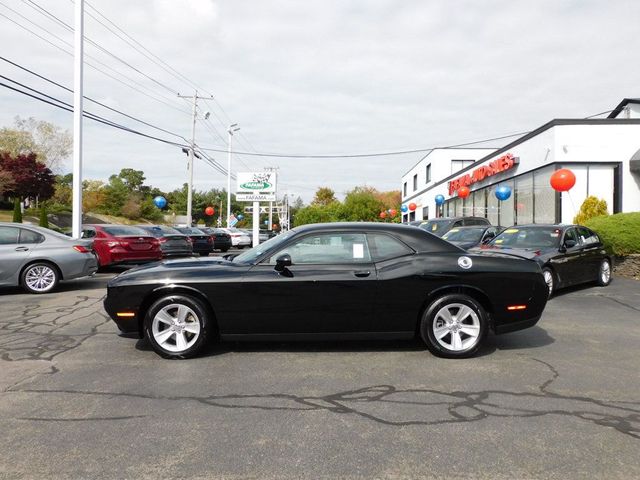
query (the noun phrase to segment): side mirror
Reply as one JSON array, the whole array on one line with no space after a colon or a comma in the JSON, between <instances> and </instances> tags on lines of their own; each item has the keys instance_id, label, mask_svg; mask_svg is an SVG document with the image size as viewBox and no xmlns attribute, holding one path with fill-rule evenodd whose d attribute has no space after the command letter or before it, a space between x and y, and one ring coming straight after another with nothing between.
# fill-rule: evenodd
<instances>
[{"instance_id":1,"label":"side mirror","mask_svg":"<svg viewBox=\"0 0 640 480\"><path fill-rule=\"evenodd\" d=\"M496 234L492 232L489 233L488 232L482 241L482 243L486 244L488 243L495 238Z\"/></svg>"},{"instance_id":2,"label":"side mirror","mask_svg":"<svg viewBox=\"0 0 640 480\"><path fill-rule=\"evenodd\" d=\"M564 243L564 247L568 249L568 248L572 248L576 246L577 244L578 243L574 240L572 239L566 239Z\"/></svg>"},{"instance_id":3,"label":"side mirror","mask_svg":"<svg viewBox=\"0 0 640 480\"><path fill-rule=\"evenodd\" d=\"M276 264L274 269L279 272L281 272L285 271L287 267L291 266L292 264L291 256L288 254L281 254L276 260Z\"/></svg>"}]
</instances>

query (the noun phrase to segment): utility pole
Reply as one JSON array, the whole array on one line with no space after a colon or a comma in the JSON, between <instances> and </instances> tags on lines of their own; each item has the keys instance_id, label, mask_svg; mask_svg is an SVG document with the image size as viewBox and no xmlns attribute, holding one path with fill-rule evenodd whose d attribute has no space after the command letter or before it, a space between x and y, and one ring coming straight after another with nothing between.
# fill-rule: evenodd
<instances>
[{"instance_id":1,"label":"utility pole","mask_svg":"<svg viewBox=\"0 0 640 480\"><path fill-rule=\"evenodd\" d=\"M188 168L189 174L188 181L187 204L187 226L192 227L192 214L193 192L193 173L194 167L195 145L195 134L197 115L197 104L198 98L206 98L201 96L199 97L196 89L194 96L185 96L178 94L178 98L193 99L192 126L192 131L188 163ZM206 119L208 117L208 113L205 116Z\"/></svg>"},{"instance_id":2,"label":"utility pole","mask_svg":"<svg viewBox=\"0 0 640 480\"><path fill-rule=\"evenodd\" d=\"M83 62L84 0L76 0L74 11L74 105L73 114L74 112L73 156L73 163L72 220L72 236L77 239L80 238L82 229L82 172L83 98Z\"/></svg>"},{"instance_id":3,"label":"utility pole","mask_svg":"<svg viewBox=\"0 0 640 480\"><path fill-rule=\"evenodd\" d=\"M231 206L231 172L232 150L232 141L234 132L236 132L240 130L236 123L229 125L228 130L228 149L227 182L227 228L231 227L230 226Z\"/></svg>"},{"instance_id":4,"label":"utility pole","mask_svg":"<svg viewBox=\"0 0 640 480\"><path fill-rule=\"evenodd\" d=\"M268 230L272 232L273 218L273 202L269 202L268 224ZM264 169L265 171L274 172L278 173L279 167L265 167Z\"/></svg>"}]
</instances>

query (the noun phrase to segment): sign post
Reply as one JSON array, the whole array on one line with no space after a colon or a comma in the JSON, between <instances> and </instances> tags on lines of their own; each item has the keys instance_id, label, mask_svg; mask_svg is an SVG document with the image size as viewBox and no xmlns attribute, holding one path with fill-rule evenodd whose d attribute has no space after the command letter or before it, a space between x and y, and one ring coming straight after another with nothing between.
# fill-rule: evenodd
<instances>
[{"instance_id":1,"label":"sign post","mask_svg":"<svg viewBox=\"0 0 640 480\"><path fill-rule=\"evenodd\" d=\"M255 201L253 203L253 237L252 246L255 247L259 244L259 226L260 210L260 206L259 202Z\"/></svg>"}]
</instances>

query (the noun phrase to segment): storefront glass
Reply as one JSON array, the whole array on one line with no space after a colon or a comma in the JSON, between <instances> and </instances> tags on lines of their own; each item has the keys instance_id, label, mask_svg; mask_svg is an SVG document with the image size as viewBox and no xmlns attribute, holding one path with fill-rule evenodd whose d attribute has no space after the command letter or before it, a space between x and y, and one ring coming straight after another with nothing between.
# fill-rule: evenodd
<instances>
[{"instance_id":1,"label":"storefront glass","mask_svg":"<svg viewBox=\"0 0 640 480\"><path fill-rule=\"evenodd\" d=\"M533 174L525 174L516 178L515 184L516 202L516 221L515 223L519 225L533 223L534 196L533 193Z\"/></svg>"},{"instance_id":2,"label":"storefront glass","mask_svg":"<svg viewBox=\"0 0 640 480\"><path fill-rule=\"evenodd\" d=\"M492 225L500 225L499 216L499 211L500 203L495 194L495 190L500 185L494 185L487 188L487 217Z\"/></svg>"},{"instance_id":3,"label":"storefront glass","mask_svg":"<svg viewBox=\"0 0 640 480\"><path fill-rule=\"evenodd\" d=\"M473 216L484 217L486 216L486 203L485 198L486 192L486 188L484 189L477 190L472 193L473 201Z\"/></svg>"},{"instance_id":4,"label":"storefront glass","mask_svg":"<svg viewBox=\"0 0 640 480\"><path fill-rule=\"evenodd\" d=\"M550 178L555 170L553 165L533 172L534 178L534 223L555 223L556 198L556 194L550 184Z\"/></svg>"},{"instance_id":5,"label":"storefront glass","mask_svg":"<svg viewBox=\"0 0 640 480\"><path fill-rule=\"evenodd\" d=\"M506 200L499 202L499 217L500 219L498 225L506 227L510 226L514 224L514 199L515 195L514 186L514 180L508 180L499 184L501 185L505 185L511 188L512 192L511 196Z\"/></svg>"}]
</instances>

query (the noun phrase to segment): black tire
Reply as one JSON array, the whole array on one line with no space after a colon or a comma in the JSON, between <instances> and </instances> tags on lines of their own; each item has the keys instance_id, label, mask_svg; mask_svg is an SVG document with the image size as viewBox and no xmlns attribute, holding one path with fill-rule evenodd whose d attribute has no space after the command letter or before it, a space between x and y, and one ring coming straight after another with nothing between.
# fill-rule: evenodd
<instances>
[{"instance_id":1,"label":"black tire","mask_svg":"<svg viewBox=\"0 0 640 480\"><path fill-rule=\"evenodd\" d=\"M446 358L466 358L475 355L483 342L488 330L488 324L487 315L482 305L473 298L464 294L447 294L433 301L424 312L420 327L420 333L429 350L435 355ZM442 313L448 311L452 320L451 325L443 320ZM469 309L464 317L458 320L457 317L461 312L463 306ZM436 339L436 330L447 333Z\"/></svg>"},{"instance_id":2,"label":"black tire","mask_svg":"<svg viewBox=\"0 0 640 480\"><path fill-rule=\"evenodd\" d=\"M60 279L60 274L58 268L54 265L48 262L35 262L25 267L20 276L21 285L28 293L37 294L42 294L49 293L55 289Z\"/></svg>"},{"instance_id":3,"label":"black tire","mask_svg":"<svg viewBox=\"0 0 640 480\"><path fill-rule=\"evenodd\" d=\"M196 356L206 344L208 336L213 327L213 321L210 311L199 299L185 295L167 295L154 302L147 312L144 321L144 335L155 352L164 358L173 359L184 359ZM180 318L177 309L181 305L186 307L190 310L182 323L183 328L163 336L162 333L167 332L172 328L159 319L154 328L154 321L159 313L164 310L169 317ZM194 334L185 328L186 324L193 328L196 323L200 327L196 339ZM185 341L186 348L181 349L178 344L178 337L179 333ZM160 341L166 336L166 342ZM176 323L174 327L181 327ZM176 315L171 314L175 311Z\"/></svg>"},{"instance_id":4,"label":"black tire","mask_svg":"<svg viewBox=\"0 0 640 480\"><path fill-rule=\"evenodd\" d=\"M545 266L542 270L543 275L548 288L548 299L555 293L556 287L556 277L553 270Z\"/></svg>"},{"instance_id":5,"label":"black tire","mask_svg":"<svg viewBox=\"0 0 640 480\"><path fill-rule=\"evenodd\" d=\"M209 252L200 252L199 255L202 256L207 256L211 253Z\"/></svg>"},{"instance_id":6,"label":"black tire","mask_svg":"<svg viewBox=\"0 0 640 480\"><path fill-rule=\"evenodd\" d=\"M612 271L610 259L606 258L601 261L598 272L597 284L600 286L607 286L611 283Z\"/></svg>"},{"instance_id":7,"label":"black tire","mask_svg":"<svg viewBox=\"0 0 640 480\"><path fill-rule=\"evenodd\" d=\"M223 248L219 250L222 250L220 251L224 253L228 251L229 250L228 246L227 248Z\"/></svg>"}]
</instances>

